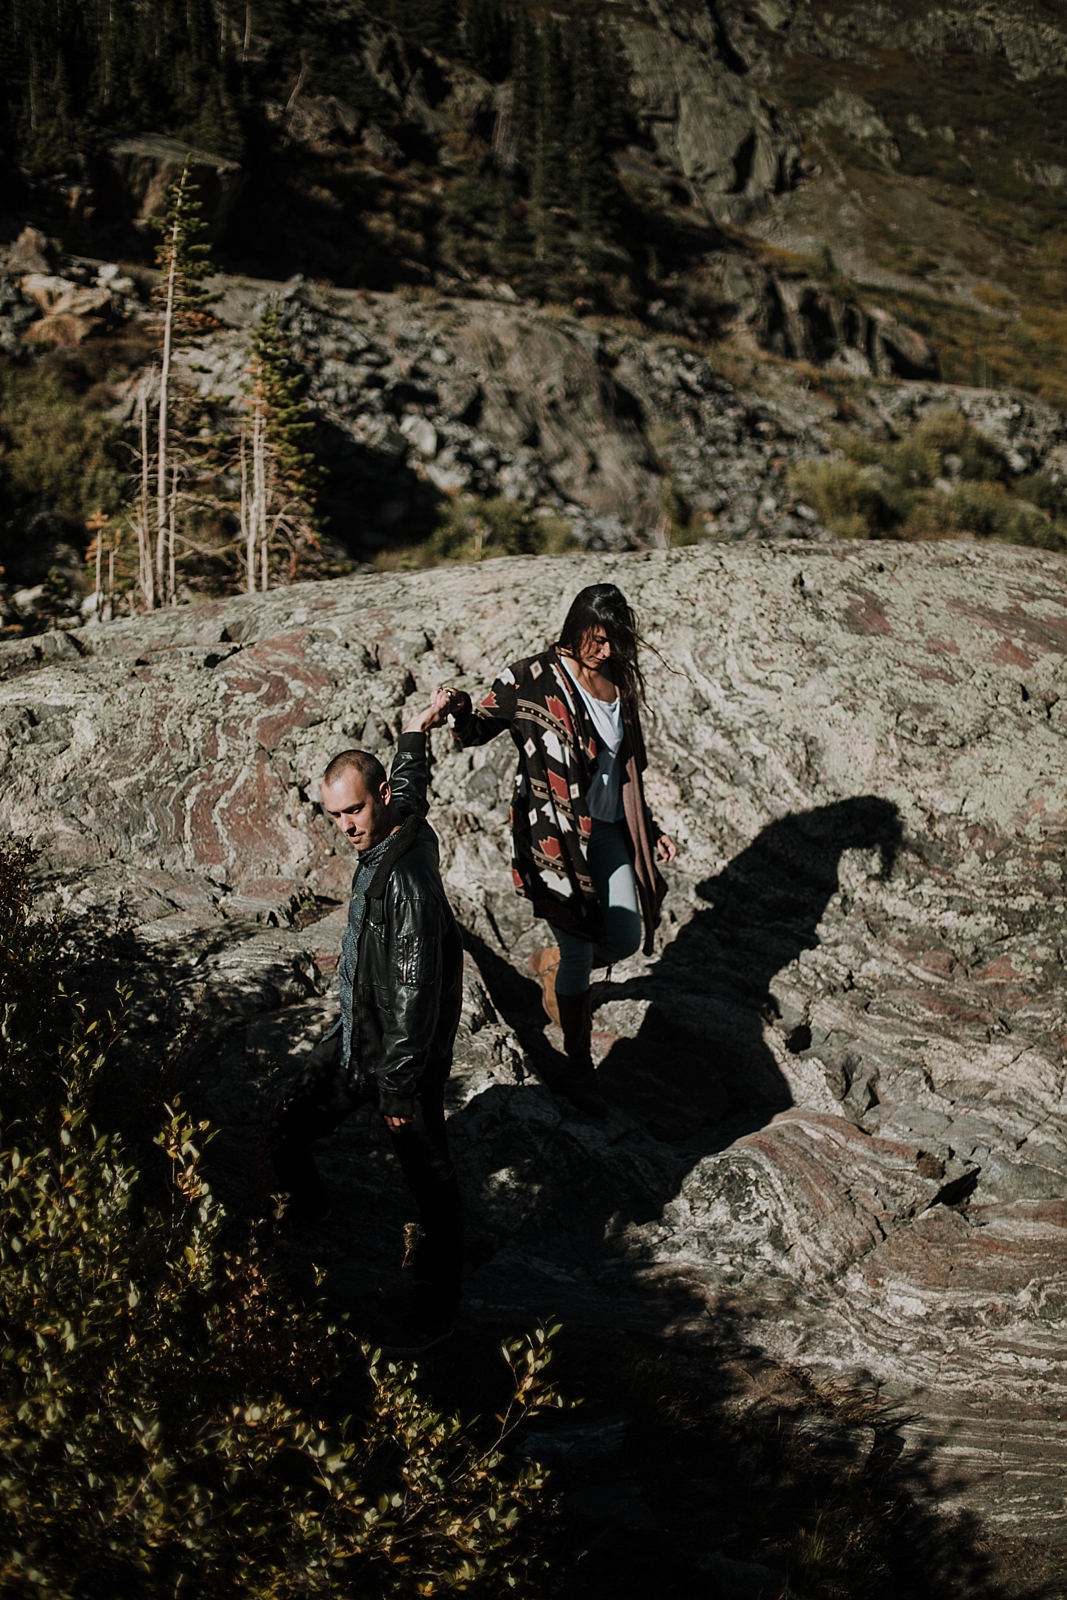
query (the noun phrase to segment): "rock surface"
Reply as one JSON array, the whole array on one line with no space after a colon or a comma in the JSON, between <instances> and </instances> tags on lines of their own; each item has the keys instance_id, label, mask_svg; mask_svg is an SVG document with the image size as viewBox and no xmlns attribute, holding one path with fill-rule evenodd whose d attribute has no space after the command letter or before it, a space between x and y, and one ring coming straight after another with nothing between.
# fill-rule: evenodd
<instances>
[{"instance_id":1,"label":"rock surface","mask_svg":"<svg viewBox=\"0 0 1067 1600\"><path fill-rule=\"evenodd\" d=\"M741 223L762 210L771 196L794 185L800 174L800 138L787 120L749 84L729 48L713 7L685 9L650 0L619 20L619 34L632 68L630 89L641 118L651 132L658 154L685 178L709 215L728 223Z\"/></svg>"},{"instance_id":2,"label":"rock surface","mask_svg":"<svg viewBox=\"0 0 1067 1600\"><path fill-rule=\"evenodd\" d=\"M449 892L466 928L469 968L450 1123L478 1244L466 1291L471 1314L490 1319L546 1314L694 1340L743 1341L811 1371L822 1385L860 1369L947 1505L971 1504L1003 1529L1060 1536L1067 1455L1063 1351L1067 1302L1067 1008L1062 971L1067 565L1037 552L965 546L819 546L788 544L530 560L299 587L121 622L0 648L4 825L41 843L45 897L105 941L135 988L135 1049L148 1055L183 1027L194 1087L223 1131L212 1148L223 1192L239 1199L256 1172L264 1109L328 1015L350 866L313 801L325 759L355 741L387 755L401 720L441 680L480 686L504 663L541 645L582 583L618 580L664 659L649 654L650 801L681 847L654 956L621 964L594 991L610 1121L590 1124L546 1092L536 1074L551 1053L523 961L540 933L508 887L506 821L511 745L458 754L435 735L434 808ZM362 1114L324 1146L324 1172L339 1194L334 1221L309 1243L337 1294L357 1297L396 1277L406 1198L372 1116Z\"/></svg>"}]
</instances>

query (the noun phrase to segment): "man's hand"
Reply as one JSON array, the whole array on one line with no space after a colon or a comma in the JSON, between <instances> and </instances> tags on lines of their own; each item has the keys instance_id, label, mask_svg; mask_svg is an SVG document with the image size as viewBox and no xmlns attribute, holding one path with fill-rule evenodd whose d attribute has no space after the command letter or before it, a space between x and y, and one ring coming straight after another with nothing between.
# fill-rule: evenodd
<instances>
[{"instance_id":1,"label":"man's hand","mask_svg":"<svg viewBox=\"0 0 1067 1600\"><path fill-rule=\"evenodd\" d=\"M386 1125L390 1130L395 1131L412 1123L415 1119L410 1117L384 1116L383 1119Z\"/></svg>"},{"instance_id":2,"label":"man's hand","mask_svg":"<svg viewBox=\"0 0 1067 1600\"><path fill-rule=\"evenodd\" d=\"M427 732L432 729L444 725L448 715L453 706L453 701L458 691L446 688L439 688L434 691L429 707L411 717L404 725L403 731L407 733L414 732Z\"/></svg>"},{"instance_id":3,"label":"man's hand","mask_svg":"<svg viewBox=\"0 0 1067 1600\"><path fill-rule=\"evenodd\" d=\"M677 854L677 847L673 840L666 834L662 834L656 844L656 849L659 860L664 863L670 863L676 860Z\"/></svg>"}]
</instances>

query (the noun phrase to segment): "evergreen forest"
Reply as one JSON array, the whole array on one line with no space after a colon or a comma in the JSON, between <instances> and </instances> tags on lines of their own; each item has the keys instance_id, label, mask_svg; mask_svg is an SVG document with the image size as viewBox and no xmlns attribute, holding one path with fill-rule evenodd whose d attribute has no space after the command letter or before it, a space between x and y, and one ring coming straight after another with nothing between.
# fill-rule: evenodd
<instances>
[{"instance_id":1,"label":"evergreen forest","mask_svg":"<svg viewBox=\"0 0 1067 1600\"><path fill-rule=\"evenodd\" d=\"M0 126L5 181L93 183L103 150L117 138L148 132L166 134L244 165L253 179L240 235L255 238L260 254L276 246L285 257L285 237L262 244L265 197L276 198L279 182L296 195L313 186L282 124L268 116L271 105L288 107L300 93L342 100L364 127L368 121L410 143L413 136L365 65L361 50L368 28L385 22L416 48L442 54L508 91L512 108L506 149L491 152L487 140L468 139L452 153L453 182L431 226L447 240L449 227L493 239L495 256L535 294L563 257L589 259L596 235L618 231L621 194L610 155L627 134L627 74L618 41L594 5L578 5L546 15L521 0L372 0L370 7L292 0L52 0L15 0L0 16L0 60L8 92ZM399 275L365 248L358 255L357 276L387 278ZM404 156L435 160L417 141ZM361 209L359 192L347 193L346 211ZM434 253L434 242L422 239L414 255Z\"/></svg>"}]
</instances>

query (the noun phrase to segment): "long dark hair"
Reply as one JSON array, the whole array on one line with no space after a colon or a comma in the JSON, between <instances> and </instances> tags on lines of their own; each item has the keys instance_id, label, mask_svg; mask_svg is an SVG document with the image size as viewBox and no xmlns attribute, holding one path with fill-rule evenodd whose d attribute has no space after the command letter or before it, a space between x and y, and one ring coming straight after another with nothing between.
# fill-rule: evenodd
<instances>
[{"instance_id":1,"label":"long dark hair","mask_svg":"<svg viewBox=\"0 0 1067 1600\"><path fill-rule=\"evenodd\" d=\"M591 630L602 628L611 646L612 674L619 690L624 715L630 720L636 718L640 704L645 700L645 680L638 661L638 647L642 642L634 612L617 586L607 583L585 587L573 598L556 644L578 659L583 640Z\"/></svg>"}]
</instances>

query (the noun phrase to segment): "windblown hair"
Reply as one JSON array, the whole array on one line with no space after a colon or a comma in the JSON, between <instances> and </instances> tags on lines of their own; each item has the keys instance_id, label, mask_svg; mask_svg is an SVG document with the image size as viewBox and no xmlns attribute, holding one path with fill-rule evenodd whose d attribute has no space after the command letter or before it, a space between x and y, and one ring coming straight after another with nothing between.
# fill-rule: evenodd
<instances>
[{"instance_id":1,"label":"windblown hair","mask_svg":"<svg viewBox=\"0 0 1067 1600\"><path fill-rule=\"evenodd\" d=\"M342 751L330 761L323 775L322 783L330 786L350 771L357 771L363 779L368 790L377 792L387 780L387 775L384 767L377 757L368 752L356 749Z\"/></svg>"},{"instance_id":2,"label":"windblown hair","mask_svg":"<svg viewBox=\"0 0 1067 1600\"><path fill-rule=\"evenodd\" d=\"M623 711L628 721L636 718L640 705L645 700L645 680L638 661L638 648L643 642L639 633L634 612L617 586L605 583L584 588L573 598L556 644L577 658L584 638L592 630L602 628L611 646L612 674L619 690Z\"/></svg>"}]
</instances>

